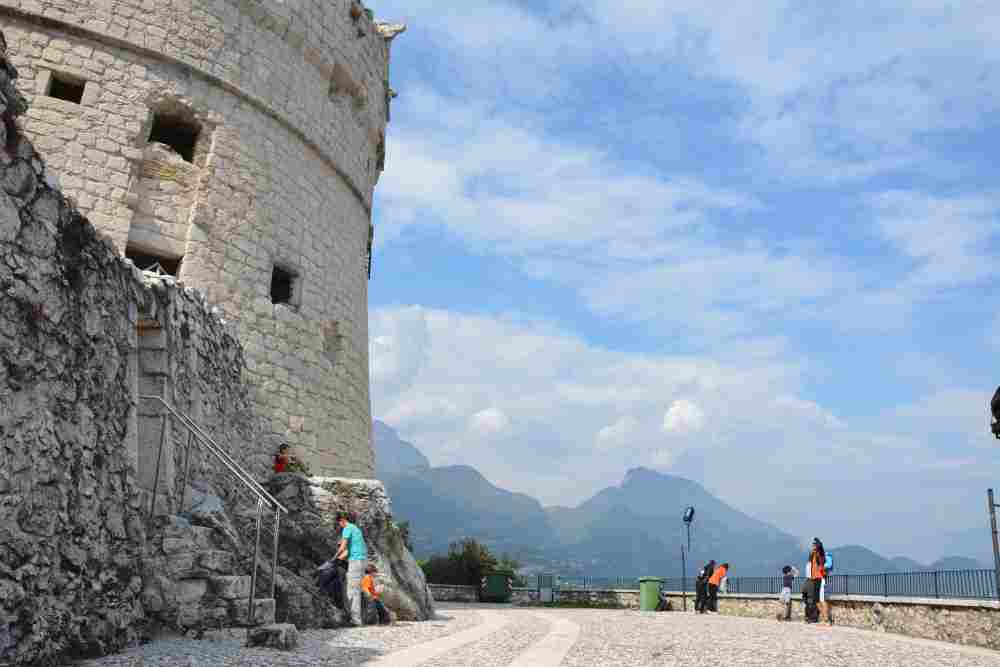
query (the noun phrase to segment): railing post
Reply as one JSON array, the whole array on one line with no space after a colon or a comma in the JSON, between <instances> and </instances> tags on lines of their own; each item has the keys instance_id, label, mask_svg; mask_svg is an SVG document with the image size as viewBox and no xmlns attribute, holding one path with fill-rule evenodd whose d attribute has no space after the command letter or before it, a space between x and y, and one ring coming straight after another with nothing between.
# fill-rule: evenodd
<instances>
[{"instance_id":1,"label":"railing post","mask_svg":"<svg viewBox=\"0 0 1000 667\"><path fill-rule=\"evenodd\" d=\"M275 507L274 533L273 550L272 579L271 577L271 598L275 599L277 571L278 563L278 552L280 521L280 511Z\"/></svg>"},{"instance_id":2,"label":"railing post","mask_svg":"<svg viewBox=\"0 0 1000 667\"><path fill-rule=\"evenodd\" d=\"M934 582L935 598L940 598L939 588L938 571L934 571Z\"/></svg>"},{"instance_id":3,"label":"railing post","mask_svg":"<svg viewBox=\"0 0 1000 667\"><path fill-rule=\"evenodd\" d=\"M179 513L183 511L185 505L186 495L186 491L189 480L191 450L194 443L193 441L194 435L193 431L189 430L189 434L187 446L185 452L185 460L184 471L181 483L181 490L180 505L178 509Z\"/></svg>"},{"instance_id":4,"label":"railing post","mask_svg":"<svg viewBox=\"0 0 1000 667\"><path fill-rule=\"evenodd\" d=\"M883 573L884 592L884 596L888 598L888 575L886 572L884 575Z\"/></svg>"},{"instance_id":5,"label":"railing post","mask_svg":"<svg viewBox=\"0 0 1000 667\"><path fill-rule=\"evenodd\" d=\"M256 532L251 582L251 586L249 600L248 625L253 625L254 621L254 605L258 572L258 561L260 545L260 537L262 520L263 502L263 498L258 498L256 524Z\"/></svg>"},{"instance_id":6,"label":"railing post","mask_svg":"<svg viewBox=\"0 0 1000 667\"><path fill-rule=\"evenodd\" d=\"M845 586L845 596L849 596L850 594L850 586L849 588L850 575L849 574L845 575L844 574Z\"/></svg>"},{"instance_id":7,"label":"railing post","mask_svg":"<svg viewBox=\"0 0 1000 667\"><path fill-rule=\"evenodd\" d=\"M149 514L146 521L151 521L155 511L155 507L162 456L166 437L168 414L164 411L163 422L163 426L161 430L161 435L154 475L154 479Z\"/></svg>"}]
</instances>

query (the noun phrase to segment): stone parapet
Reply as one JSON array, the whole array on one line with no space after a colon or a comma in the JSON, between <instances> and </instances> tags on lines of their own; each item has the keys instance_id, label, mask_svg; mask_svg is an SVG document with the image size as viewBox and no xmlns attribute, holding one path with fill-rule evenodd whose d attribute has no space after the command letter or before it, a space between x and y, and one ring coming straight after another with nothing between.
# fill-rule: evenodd
<instances>
[{"instance_id":1,"label":"stone parapet","mask_svg":"<svg viewBox=\"0 0 1000 667\"><path fill-rule=\"evenodd\" d=\"M427 584L435 602L450 602L473 603L478 601L478 588L474 586L458 585L432 584Z\"/></svg>"},{"instance_id":2,"label":"stone parapet","mask_svg":"<svg viewBox=\"0 0 1000 667\"><path fill-rule=\"evenodd\" d=\"M830 596L829 600L836 625L852 627L995 649L1000 649L1000 605L997 601L863 596ZM721 594L719 598L719 614L776 620L785 610L775 595L751 594ZM554 595L554 601L585 606L611 606L627 609L639 609L639 590L557 590ZM539 592L533 589L516 588L512 603L527 606L540 606ZM799 595L793 598L792 621L803 622L804 606ZM683 593L667 592L675 610L682 610ZM688 609L693 611L694 595L688 591Z\"/></svg>"}]
</instances>

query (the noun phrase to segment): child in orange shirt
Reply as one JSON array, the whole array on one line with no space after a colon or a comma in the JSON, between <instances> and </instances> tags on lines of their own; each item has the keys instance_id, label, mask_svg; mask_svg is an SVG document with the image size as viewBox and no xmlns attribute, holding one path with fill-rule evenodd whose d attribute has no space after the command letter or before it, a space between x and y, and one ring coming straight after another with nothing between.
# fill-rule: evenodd
<instances>
[{"instance_id":1,"label":"child in orange shirt","mask_svg":"<svg viewBox=\"0 0 1000 667\"><path fill-rule=\"evenodd\" d=\"M374 576L377 572L375 565L369 565L366 569L366 575L362 580L361 587L366 597L367 604L373 605L376 610L379 624L387 624L391 623L391 618L388 611L380 600L380 595L375 587Z\"/></svg>"}]
</instances>

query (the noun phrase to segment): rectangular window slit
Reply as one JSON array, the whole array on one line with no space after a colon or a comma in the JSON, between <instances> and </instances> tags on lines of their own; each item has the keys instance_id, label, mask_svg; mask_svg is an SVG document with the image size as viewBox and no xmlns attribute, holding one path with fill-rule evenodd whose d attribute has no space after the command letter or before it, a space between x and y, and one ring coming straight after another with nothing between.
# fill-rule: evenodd
<instances>
[{"instance_id":1,"label":"rectangular window slit","mask_svg":"<svg viewBox=\"0 0 1000 667\"><path fill-rule=\"evenodd\" d=\"M148 271L162 275L178 276L180 265L183 258L174 258L156 255L129 246L126 249L126 258L130 259L137 268L144 271Z\"/></svg>"},{"instance_id":2,"label":"rectangular window slit","mask_svg":"<svg viewBox=\"0 0 1000 667\"><path fill-rule=\"evenodd\" d=\"M273 269L270 292L272 302L275 304L286 304L295 305L294 300L296 289L297 276L291 272L276 265Z\"/></svg>"},{"instance_id":3,"label":"rectangular window slit","mask_svg":"<svg viewBox=\"0 0 1000 667\"><path fill-rule=\"evenodd\" d=\"M195 149L200 132L200 128L198 124L173 115L162 114L156 113L154 119L149 138L149 142L161 143L171 148L187 162L193 162Z\"/></svg>"},{"instance_id":4,"label":"rectangular window slit","mask_svg":"<svg viewBox=\"0 0 1000 667\"><path fill-rule=\"evenodd\" d=\"M70 102L76 104L81 104L86 84L86 81L60 72L51 72L51 78L47 95L50 97Z\"/></svg>"}]
</instances>

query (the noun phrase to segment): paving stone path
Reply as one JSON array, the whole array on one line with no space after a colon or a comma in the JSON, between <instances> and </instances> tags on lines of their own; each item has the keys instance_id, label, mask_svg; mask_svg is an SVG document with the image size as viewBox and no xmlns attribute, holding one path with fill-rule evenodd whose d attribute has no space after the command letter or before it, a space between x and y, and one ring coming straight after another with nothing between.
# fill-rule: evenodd
<instances>
[{"instance_id":1,"label":"paving stone path","mask_svg":"<svg viewBox=\"0 0 1000 667\"><path fill-rule=\"evenodd\" d=\"M596 665L638 666L741 666L807 665L811 667L863 666L868 667L1000 667L1000 652L839 627L818 626L714 615L702 616L682 612L654 614L620 610L531 609L487 605L441 605L438 620L426 623L401 623L394 626L303 632L301 648L291 654L242 647L243 632L220 632L200 641L176 640L156 642L124 655L83 663L77 667L339 667L358 665L369 667L589 667Z\"/></svg>"}]
</instances>

